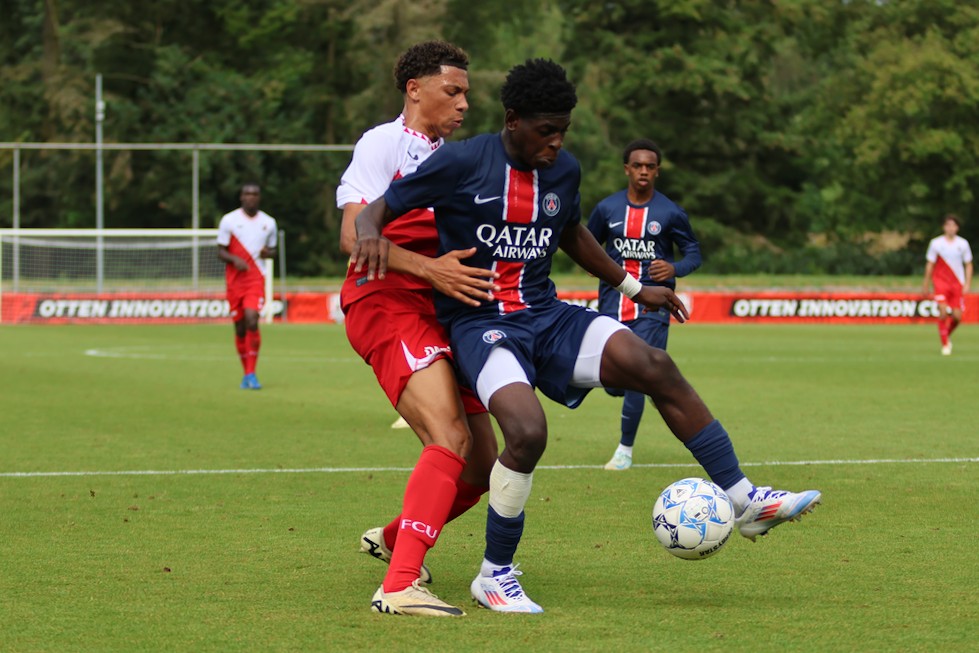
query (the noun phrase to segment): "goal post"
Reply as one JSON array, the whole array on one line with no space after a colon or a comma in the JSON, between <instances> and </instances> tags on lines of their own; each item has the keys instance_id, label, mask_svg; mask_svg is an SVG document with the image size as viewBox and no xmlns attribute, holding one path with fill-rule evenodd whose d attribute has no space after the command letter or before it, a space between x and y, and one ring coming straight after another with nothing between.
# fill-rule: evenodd
<instances>
[{"instance_id":1,"label":"goal post","mask_svg":"<svg viewBox=\"0 0 979 653\"><path fill-rule=\"evenodd\" d=\"M130 317L134 304L111 306L114 300L157 302L146 309L152 312L179 311L179 321L193 321L197 318L216 319L222 302L224 317L228 316L225 300L225 263L217 257L217 229L0 229L0 322L35 321L24 312L30 310L34 317L43 306L42 319L55 310L50 302L42 304L44 298L60 297L57 311L69 311L53 316L68 321L81 317L71 312L79 307L69 303L73 300L103 303L83 305L83 310L102 314L106 322L115 317ZM273 261L266 260L266 322L275 315ZM20 303L16 311L10 304L15 299ZM192 305L178 303L198 300Z\"/></svg>"}]
</instances>

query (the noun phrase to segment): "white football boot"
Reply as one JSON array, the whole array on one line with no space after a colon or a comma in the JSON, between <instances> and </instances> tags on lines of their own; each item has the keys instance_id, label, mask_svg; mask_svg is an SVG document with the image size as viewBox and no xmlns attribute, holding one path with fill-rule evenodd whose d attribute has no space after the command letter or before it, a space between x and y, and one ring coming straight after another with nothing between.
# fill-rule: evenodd
<instances>
[{"instance_id":1,"label":"white football boot","mask_svg":"<svg viewBox=\"0 0 979 653\"><path fill-rule=\"evenodd\" d=\"M474 599L481 607L500 612L527 613L543 613L543 608L527 597L516 577L523 574L517 568L518 564L511 567L504 567L494 572L492 576L477 575L471 585L471 592Z\"/></svg>"},{"instance_id":2,"label":"white football boot","mask_svg":"<svg viewBox=\"0 0 979 653\"><path fill-rule=\"evenodd\" d=\"M629 469L632 465L632 457L628 454L622 451L617 450L614 454L610 461L605 464L604 469L609 470L616 470L620 471Z\"/></svg>"},{"instance_id":3,"label":"white football boot","mask_svg":"<svg viewBox=\"0 0 979 653\"><path fill-rule=\"evenodd\" d=\"M773 490L769 487L755 487L748 505L736 520L737 527L742 536L754 541L757 536L764 536L774 527L784 522L799 520L802 515L811 511L821 500L821 492L813 490L796 493L778 490Z\"/></svg>"}]
</instances>

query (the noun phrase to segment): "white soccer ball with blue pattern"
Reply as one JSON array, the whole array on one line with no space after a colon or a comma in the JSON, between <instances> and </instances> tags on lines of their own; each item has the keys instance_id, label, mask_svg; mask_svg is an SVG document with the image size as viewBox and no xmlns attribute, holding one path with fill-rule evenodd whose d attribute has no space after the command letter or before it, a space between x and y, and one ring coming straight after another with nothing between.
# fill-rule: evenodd
<instances>
[{"instance_id":1,"label":"white soccer ball with blue pattern","mask_svg":"<svg viewBox=\"0 0 979 653\"><path fill-rule=\"evenodd\" d=\"M686 478L670 484L660 495L653 508L652 519L654 533L662 545L672 554L682 559L699 560L716 554L729 538L735 525L734 507L725 492L716 484L701 478Z\"/></svg>"}]
</instances>

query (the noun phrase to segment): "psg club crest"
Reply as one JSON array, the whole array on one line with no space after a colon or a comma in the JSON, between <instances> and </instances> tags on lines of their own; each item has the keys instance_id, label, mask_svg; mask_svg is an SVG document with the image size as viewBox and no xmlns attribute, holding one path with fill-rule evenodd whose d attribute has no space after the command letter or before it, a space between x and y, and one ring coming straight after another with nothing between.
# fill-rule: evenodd
<instances>
[{"instance_id":1,"label":"psg club crest","mask_svg":"<svg viewBox=\"0 0 979 653\"><path fill-rule=\"evenodd\" d=\"M548 216L553 217L559 212L561 204L558 195L552 192L548 192L544 197L542 201L542 206L544 213Z\"/></svg>"},{"instance_id":2,"label":"psg club crest","mask_svg":"<svg viewBox=\"0 0 979 653\"><path fill-rule=\"evenodd\" d=\"M648 225L647 229L650 235L658 235L662 230L662 225L657 221L651 221Z\"/></svg>"},{"instance_id":3,"label":"psg club crest","mask_svg":"<svg viewBox=\"0 0 979 653\"><path fill-rule=\"evenodd\" d=\"M495 329L491 329L486 331L482 336L483 341L488 344L494 344L506 338L507 336L503 331Z\"/></svg>"}]
</instances>

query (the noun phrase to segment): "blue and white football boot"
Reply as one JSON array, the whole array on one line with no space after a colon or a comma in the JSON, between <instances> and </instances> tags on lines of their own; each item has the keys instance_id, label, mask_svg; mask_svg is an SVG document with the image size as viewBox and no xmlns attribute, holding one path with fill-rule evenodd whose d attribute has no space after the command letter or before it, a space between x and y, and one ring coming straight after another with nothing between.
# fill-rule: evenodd
<instances>
[{"instance_id":1,"label":"blue and white football boot","mask_svg":"<svg viewBox=\"0 0 979 653\"><path fill-rule=\"evenodd\" d=\"M518 564L501 568L493 572L492 576L477 575L471 585L471 592L474 599L480 606L498 612L527 613L540 613L544 611L542 607L531 600L525 593L516 577L523 573L517 569Z\"/></svg>"},{"instance_id":2,"label":"blue and white football boot","mask_svg":"<svg viewBox=\"0 0 979 653\"><path fill-rule=\"evenodd\" d=\"M751 494L749 504L736 520L737 527L741 535L753 541L759 536L764 536L774 527L788 521L795 521L814 509L821 500L821 493L813 489L799 493L777 490L767 487L756 487Z\"/></svg>"}]
</instances>

